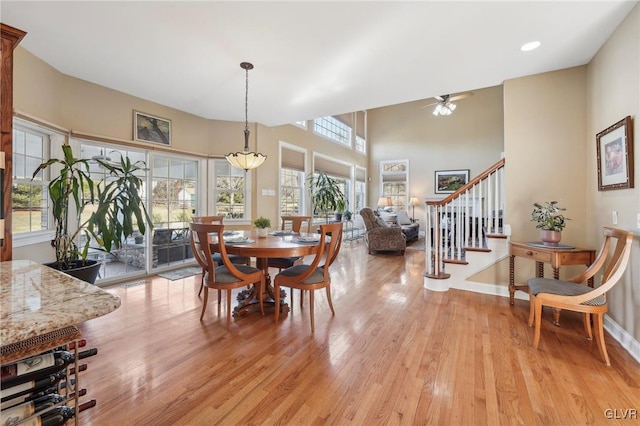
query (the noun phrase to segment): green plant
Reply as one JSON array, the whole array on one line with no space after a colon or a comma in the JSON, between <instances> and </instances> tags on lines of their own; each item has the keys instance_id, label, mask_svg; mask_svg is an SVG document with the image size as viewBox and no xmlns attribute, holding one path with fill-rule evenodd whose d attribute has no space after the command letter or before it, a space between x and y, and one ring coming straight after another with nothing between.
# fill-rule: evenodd
<instances>
[{"instance_id":1,"label":"green plant","mask_svg":"<svg viewBox=\"0 0 640 426\"><path fill-rule=\"evenodd\" d=\"M60 167L59 174L51 180L48 186L49 197L52 203L52 213L55 224L55 235L52 241L56 256L55 266L60 269L71 269L73 261L86 259L91 241L95 240L101 249L108 252L114 247L119 248L124 240L135 232L146 233L146 221L152 229L149 216L139 194L143 183L142 179L135 174L146 165L142 162L131 163L128 157L122 157L119 164L113 164L99 159L93 160L74 158L71 146L62 145L63 159L51 159L39 165L33 175L34 179L40 171L55 164ZM97 182L90 178L90 161L95 161L108 172L104 180ZM90 204L98 206L86 220L82 219L85 207ZM85 235L84 245L80 248L76 246L76 241L81 232ZM71 218L70 204L72 200L75 208L75 218Z\"/></svg>"},{"instance_id":2,"label":"green plant","mask_svg":"<svg viewBox=\"0 0 640 426\"><path fill-rule=\"evenodd\" d=\"M311 195L311 201L315 212L324 215L327 224L329 221L328 216L333 212L343 212L347 204L346 198L341 189L337 180L328 176L324 173L319 173L316 175L312 175L307 178L307 182Z\"/></svg>"},{"instance_id":3,"label":"green plant","mask_svg":"<svg viewBox=\"0 0 640 426\"><path fill-rule=\"evenodd\" d=\"M558 231L562 231L566 225L566 220L571 220L560 213L562 211L566 211L566 209L557 206L558 202L556 201L552 201L550 202L544 202L544 204L536 203L533 204L534 208L531 214L531 221L537 222L536 228L544 230Z\"/></svg>"},{"instance_id":4,"label":"green plant","mask_svg":"<svg viewBox=\"0 0 640 426\"><path fill-rule=\"evenodd\" d=\"M268 228L271 226L270 220L261 216L259 217L253 221L254 226L259 229Z\"/></svg>"}]
</instances>

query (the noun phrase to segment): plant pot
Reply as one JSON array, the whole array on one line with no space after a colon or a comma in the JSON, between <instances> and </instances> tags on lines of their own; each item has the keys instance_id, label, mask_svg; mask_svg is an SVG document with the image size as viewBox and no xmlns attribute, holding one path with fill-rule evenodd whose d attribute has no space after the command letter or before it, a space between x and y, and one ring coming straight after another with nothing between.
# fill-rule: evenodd
<instances>
[{"instance_id":1,"label":"plant pot","mask_svg":"<svg viewBox=\"0 0 640 426\"><path fill-rule=\"evenodd\" d=\"M102 264L95 260L89 260L81 261L73 261L71 269L60 269L55 262L49 263L45 263L44 265L60 271L66 274L91 284L95 284L100 268Z\"/></svg>"},{"instance_id":2,"label":"plant pot","mask_svg":"<svg viewBox=\"0 0 640 426\"><path fill-rule=\"evenodd\" d=\"M342 221L342 217L343 217L342 213L335 213L335 221L338 222Z\"/></svg>"},{"instance_id":3,"label":"plant pot","mask_svg":"<svg viewBox=\"0 0 640 426\"><path fill-rule=\"evenodd\" d=\"M559 231L545 230L541 230L541 239L545 246L557 247L561 239L561 232Z\"/></svg>"},{"instance_id":4,"label":"plant pot","mask_svg":"<svg viewBox=\"0 0 640 426\"><path fill-rule=\"evenodd\" d=\"M266 238L268 234L268 228L258 228L257 231L258 237L261 238Z\"/></svg>"},{"instance_id":5,"label":"plant pot","mask_svg":"<svg viewBox=\"0 0 640 426\"><path fill-rule=\"evenodd\" d=\"M144 240L144 236L136 236L135 238L134 236L134 240L136 244L142 244Z\"/></svg>"}]
</instances>

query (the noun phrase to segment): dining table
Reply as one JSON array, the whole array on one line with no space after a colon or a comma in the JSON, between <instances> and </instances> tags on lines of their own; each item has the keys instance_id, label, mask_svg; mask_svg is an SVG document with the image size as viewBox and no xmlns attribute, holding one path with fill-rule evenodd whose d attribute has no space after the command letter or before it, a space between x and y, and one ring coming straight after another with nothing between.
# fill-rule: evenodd
<instances>
[{"instance_id":1,"label":"dining table","mask_svg":"<svg viewBox=\"0 0 640 426\"><path fill-rule=\"evenodd\" d=\"M290 231L273 231L268 233L266 237L259 237L256 231L225 231L224 239L227 253L256 259L256 267L262 270L265 275L265 290L262 301L266 305L275 305L275 293L269 274L268 259L273 258L306 256L316 254L320 247L320 235L316 233L298 233ZM251 308L259 305L259 286L253 284L250 288L239 293L238 298L238 303L233 312L234 317L245 315ZM289 313L289 307L285 300L286 292L281 289L280 306L280 313ZM210 243L217 252L217 236L210 236Z\"/></svg>"}]
</instances>

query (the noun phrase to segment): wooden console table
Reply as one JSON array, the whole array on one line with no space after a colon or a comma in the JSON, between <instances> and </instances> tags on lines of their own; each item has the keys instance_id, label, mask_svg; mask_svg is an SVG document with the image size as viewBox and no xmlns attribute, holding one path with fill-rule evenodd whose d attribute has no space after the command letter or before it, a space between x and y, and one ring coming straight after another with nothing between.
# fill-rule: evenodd
<instances>
[{"instance_id":1,"label":"wooden console table","mask_svg":"<svg viewBox=\"0 0 640 426\"><path fill-rule=\"evenodd\" d=\"M553 270L553 279L559 279L559 268L566 265L591 265L595 259L596 251L591 249L577 248L559 248L535 246L522 242L509 242L509 282L510 304L514 305L514 294L516 290L519 290L528 292L528 285L525 284L515 285L515 256L531 259L536 261L536 277L544 277L544 263L550 264ZM593 277L588 282L589 286L593 287Z\"/></svg>"}]
</instances>

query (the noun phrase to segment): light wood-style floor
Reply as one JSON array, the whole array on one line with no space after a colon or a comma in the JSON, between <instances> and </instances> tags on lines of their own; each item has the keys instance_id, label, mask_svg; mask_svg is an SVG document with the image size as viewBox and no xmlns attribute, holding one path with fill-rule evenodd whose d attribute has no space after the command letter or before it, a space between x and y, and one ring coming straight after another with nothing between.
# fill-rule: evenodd
<instances>
[{"instance_id":1,"label":"light wood-style floor","mask_svg":"<svg viewBox=\"0 0 640 426\"><path fill-rule=\"evenodd\" d=\"M560 328L551 325L551 312L546 312L539 351L531 347L533 330L526 325L529 303L517 299L514 307L504 298L453 290L441 294L423 289L424 251L407 251L404 257L393 255L368 255L362 243L344 247L333 269L332 295L337 316L331 317L323 290L316 293L316 334L310 335L307 301L301 313L296 292L294 310L275 325L271 308L263 318L257 311L232 322L230 333L226 331L224 305L218 318L215 291L203 322L199 321L201 300L198 296L199 276L176 281L155 277L142 284L124 288L122 284L107 289L122 297L122 306L112 314L86 322L81 329L90 346L97 346L100 354L87 360L89 368L80 378L88 397L97 398L98 405L80 414L80 425L340 424L371 425L379 424L478 425L528 424L537 425L638 424L631 420L607 420L607 415L621 417L623 410L640 409L640 365L608 335L607 341L612 367L604 367L594 342L584 340L579 317L563 312Z\"/></svg>"}]
</instances>

